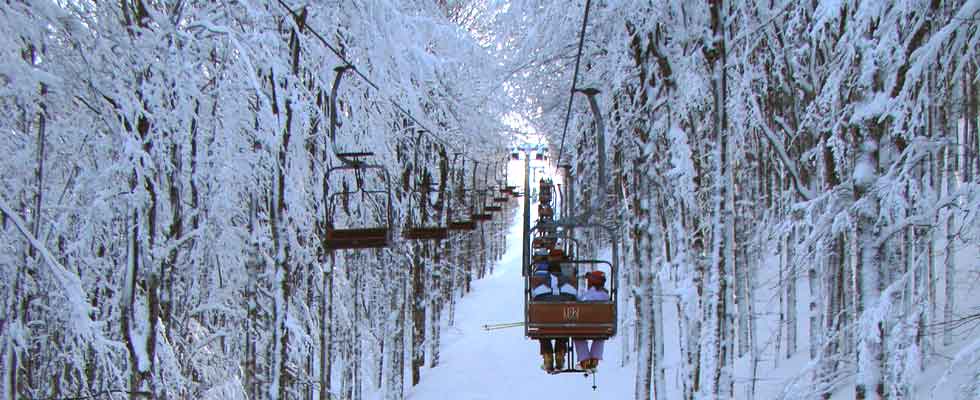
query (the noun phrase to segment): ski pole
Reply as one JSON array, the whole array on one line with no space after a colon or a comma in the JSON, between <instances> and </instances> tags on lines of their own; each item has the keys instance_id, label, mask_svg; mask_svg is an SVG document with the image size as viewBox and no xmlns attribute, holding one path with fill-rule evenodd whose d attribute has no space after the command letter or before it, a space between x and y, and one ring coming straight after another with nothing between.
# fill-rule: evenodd
<instances>
[{"instance_id":1,"label":"ski pole","mask_svg":"<svg viewBox=\"0 0 980 400\"><path fill-rule=\"evenodd\" d=\"M483 325L483 329L488 331L491 330L503 329L516 327L523 326L525 322L515 322L511 323L489 324Z\"/></svg>"}]
</instances>

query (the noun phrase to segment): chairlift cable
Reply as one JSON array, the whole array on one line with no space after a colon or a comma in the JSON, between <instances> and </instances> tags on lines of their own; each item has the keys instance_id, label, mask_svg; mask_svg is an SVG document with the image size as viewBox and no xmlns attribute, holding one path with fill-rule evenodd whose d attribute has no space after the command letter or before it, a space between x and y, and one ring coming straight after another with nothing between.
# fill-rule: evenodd
<instances>
[{"instance_id":1,"label":"chairlift cable","mask_svg":"<svg viewBox=\"0 0 980 400\"><path fill-rule=\"evenodd\" d=\"M561 161L563 153L563 148L569 122L574 96L576 89L578 75L580 67L580 63L584 42L584 38L590 11L591 0L586 0L584 15L579 37L579 43L576 58L571 89L569 92L569 99L567 105L566 115L564 121L559 152L559 154L556 165L561 165Z\"/></svg>"},{"instance_id":2,"label":"chairlift cable","mask_svg":"<svg viewBox=\"0 0 980 400\"><path fill-rule=\"evenodd\" d=\"M354 64L343 55L336 47L331 44L317 31L311 26L307 24L305 28L311 32L314 36L358 76L376 90L380 93L380 87L366 75ZM399 103L392 99L386 98L397 110L408 118L424 131L428 133L437 141L447 147L451 148L455 151L460 151L460 148L445 139L440 137L430 130L413 115ZM280 5L287 10L294 20L293 24L300 16L282 0L276 0ZM473 161L477 161L473 158L467 156L465 152L461 152L464 158L468 158ZM576 62L576 72L578 68L578 62ZM581 54L581 45L579 52Z\"/></svg>"}]
</instances>

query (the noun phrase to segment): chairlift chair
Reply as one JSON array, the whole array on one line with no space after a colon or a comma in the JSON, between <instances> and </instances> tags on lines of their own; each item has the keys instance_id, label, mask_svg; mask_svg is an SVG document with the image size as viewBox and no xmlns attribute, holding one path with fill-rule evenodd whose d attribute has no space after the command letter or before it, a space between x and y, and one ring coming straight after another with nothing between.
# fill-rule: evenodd
<instances>
[{"instance_id":1,"label":"chairlift chair","mask_svg":"<svg viewBox=\"0 0 980 400\"><path fill-rule=\"evenodd\" d=\"M489 204L484 205L484 212L498 212L502 211L502 207L500 204L506 203L508 199L504 198L495 196L489 199ZM496 191L496 189L492 189L487 191L489 195Z\"/></svg>"},{"instance_id":2,"label":"chairlift chair","mask_svg":"<svg viewBox=\"0 0 980 400\"><path fill-rule=\"evenodd\" d=\"M493 218L492 214L487 213L483 212L484 213L475 213L471 215L471 216L474 222L475 221L482 222L491 221Z\"/></svg>"},{"instance_id":3,"label":"chairlift chair","mask_svg":"<svg viewBox=\"0 0 980 400\"><path fill-rule=\"evenodd\" d=\"M451 221L447 223L449 231L472 231L476 229L476 221L472 220L462 220L458 221Z\"/></svg>"},{"instance_id":4,"label":"chairlift chair","mask_svg":"<svg viewBox=\"0 0 980 400\"><path fill-rule=\"evenodd\" d=\"M454 196L450 196L448 215L447 227L449 231L460 231L465 232L477 230L477 222L470 214L470 218L455 218L453 211L458 209L453 203ZM460 181L459 191L465 202L466 193L472 191L472 189L465 189ZM452 161L455 166L457 154ZM463 203L461 208L467 206ZM473 199L469 200L472 204Z\"/></svg>"},{"instance_id":5,"label":"chairlift chair","mask_svg":"<svg viewBox=\"0 0 980 400\"><path fill-rule=\"evenodd\" d=\"M403 238L410 240L440 240L447 239L450 229L447 227L408 227L403 230Z\"/></svg>"},{"instance_id":6,"label":"chairlift chair","mask_svg":"<svg viewBox=\"0 0 980 400\"><path fill-rule=\"evenodd\" d=\"M530 278L525 278L525 336L531 339L558 339L562 338L583 339L609 339L617 334L617 272L615 266L607 261L599 260L567 260L560 263L563 272L573 271L576 280L580 275L576 273L584 270L583 266L593 269L605 267L609 269L607 283L609 290L609 301L591 301L587 302L571 301L554 302L550 301L535 301L531 295ZM533 268L533 264L525 268Z\"/></svg>"},{"instance_id":7,"label":"chairlift chair","mask_svg":"<svg viewBox=\"0 0 980 400\"><path fill-rule=\"evenodd\" d=\"M402 238L409 240L440 240L447 239L449 235L449 228L446 226L432 226L428 227L415 225L411 219L402 232ZM433 191L431 185L423 181L422 185L425 190L420 190L412 191L409 195L411 200L412 195L418 195L418 203L420 208L424 200L423 196L426 196Z\"/></svg>"},{"instance_id":8,"label":"chairlift chair","mask_svg":"<svg viewBox=\"0 0 980 400\"><path fill-rule=\"evenodd\" d=\"M373 156L373 152L340 152L337 147L336 132L338 127L336 102L339 85L345 72L353 67L350 63L334 69L336 74L330 97L330 113L329 136L334 155L341 161L341 165L328 169L327 174L328 183L332 174L348 171L353 171L355 191L351 192L346 184L341 186L344 190L328 194L329 203L336 204L334 200L338 197L342 197L345 205L349 203L350 196L358 193L362 196L361 207L365 207L368 199L384 201L384 214L378 217L383 221L381 225L337 228L331 220L323 239L323 247L328 250L379 248L388 247L391 242L392 204L391 181L387 171L383 166L366 163L360 159ZM369 171L377 171L379 178L383 181L384 187L379 189L370 189L365 187L365 174Z\"/></svg>"},{"instance_id":9,"label":"chairlift chair","mask_svg":"<svg viewBox=\"0 0 980 400\"><path fill-rule=\"evenodd\" d=\"M376 201L380 198L384 203L383 224L372 226L349 227L339 228L332 225L326 232L323 242L324 249L331 250L381 248L388 247L391 242L391 198L390 181L386 169L379 165L368 164L356 159L358 157L366 157L372 155L371 153L338 153L337 155L354 161L330 168L327 173L328 179L333 174L344 171L353 171L355 180L355 191L350 191L346 188L341 191L333 192L328 196L333 203L337 197L343 197L346 204L351 195L361 194L362 198L362 208L370 198ZM377 170L381 179L384 183L384 188L374 189L365 188L364 177L364 171Z\"/></svg>"},{"instance_id":10,"label":"chairlift chair","mask_svg":"<svg viewBox=\"0 0 980 400\"><path fill-rule=\"evenodd\" d=\"M543 204L550 203L552 200L552 192L549 188L549 190L541 190L539 193L539 202Z\"/></svg>"}]
</instances>

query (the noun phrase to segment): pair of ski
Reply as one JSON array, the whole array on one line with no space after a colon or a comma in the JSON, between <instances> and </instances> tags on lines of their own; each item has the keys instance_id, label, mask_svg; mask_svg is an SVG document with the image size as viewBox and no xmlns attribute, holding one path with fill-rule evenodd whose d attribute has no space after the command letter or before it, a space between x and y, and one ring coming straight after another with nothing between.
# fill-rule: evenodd
<instances>
[{"instance_id":1,"label":"pair of ski","mask_svg":"<svg viewBox=\"0 0 980 400\"><path fill-rule=\"evenodd\" d=\"M547 373L553 375L565 373L583 373L587 377L590 373L594 374L598 371L595 369L580 369L570 368L568 369L560 369L546 370Z\"/></svg>"}]
</instances>

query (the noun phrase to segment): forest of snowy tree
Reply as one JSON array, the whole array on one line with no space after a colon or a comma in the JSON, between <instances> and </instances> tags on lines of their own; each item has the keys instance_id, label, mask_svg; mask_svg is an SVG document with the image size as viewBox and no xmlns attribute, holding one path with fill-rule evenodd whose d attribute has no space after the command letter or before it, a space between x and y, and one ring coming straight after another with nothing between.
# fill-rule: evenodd
<instances>
[{"instance_id":1,"label":"forest of snowy tree","mask_svg":"<svg viewBox=\"0 0 980 400\"><path fill-rule=\"evenodd\" d=\"M690 1L400 0L355 1L257 0L238 1L172 0L68 1L5 0L0 9L0 399L124 398L199 399L403 399L425 368L439 365L440 327L453 324L455 304L504 252L505 217L437 242L400 240L405 227L441 225L488 202L485 187L499 184L514 129L502 121L516 118L543 135L571 167L578 198L605 207L623 245L619 331L625 342L622 362L636 364L635 399L667 399L664 343L679 346L682 399L750 398L761 381L749 370L803 353L807 362L781 398L824 399L848 389L854 398L914 399L922 370L938 362L976 377L957 391L965 398L980 398L980 309L955 302L980 295L980 185L980 0ZM394 245L378 250L331 250L323 241L337 226L391 226ZM588 15L577 89L594 88L605 120L606 149L598 149L587 102L569 92L584 15ZM327 173L343 163L334 151L371 152L389 176ZM601 152L610 162L609 198L598 198L596 167ZM360 185L387 188L392 196L331 196ZM663 316L675 312L678 337L665 337ZM567 138L561 135L568 96L575 96ZM590 252L600 252L606 232L591 232ZM338 86L335 68L349 66ZM504 213L519 211L512 200Z\"/></svg>"},{"instance_id":2,"label":"forest of snowy tree","mask_svg":"<svg viewBox=\"0 0 980 400\"><path fill-rule=\"evenodd\" d=\"M234 399L361 398L361 389L383 386L391 398L402 398L403 371L411 371L415 381L428 351L431 365L438 364L438 325L442 309L452 318L454 298L467 290L501 251L501 222L487 223L442 243L400 241L385 250L329 251L320 244L327 229L336 226L423 226L447 219L448 203L471 205L474 192L450 191L501 177L491 161L506 150L488 70L493 64L489 54L457 23L468 18L469 8L428 2L240 2L127 0L111 2L4 1L0 6L0 97L2 234L0 238L0 345L3 398L129 397ZM375 175L326 174L339 163L332 150L373 153L392 178L387 183ZM353 66L337 89L337 141L328 140L330 100L336 67L347 64L330 50L337 50ZM391 217L383 198L329 195L353 189L354 181L392 191Z\"/></svg>"},{"instance_id":3,"label":"forest of snowy tree","mask_svg":"<svg viewBox=\"0 0 980 400\"><path fill-rule=\"evenodd\" d=\"M753 369L805 351L809 361L795 383L782 390L781 398L826 398L848 386L856 398L920 398L912 388L925 366L954 357L948 368L970 371L973 383L959 389L961 398L980 399L980 342L976 334L979 309L958 307L955 300L979 293L956 293L957 287L976 288L980 167L978 132L978 63L980 59L980 2L975 1L612 1L591 1L578 89L597 88L607 130L613 173L614 197L605 200L615 208L626 243L624 286L633 288L619 325L632 341L623 358L636 357L636 399L666 399L664 341L680 347L682 399L750 397L758 384ZM496 38L517 44L497 56L515 64L515 86L540 115L531 121L538 130L554 132L561 126L583 8L548 2L516 2L498 17ZM597 154L587 103L579 96L565 147L580 187L589 190ZM663 337L663 316L667 308L676 308L679 338ZM944 356L936 350L963 334L968 339L962 353ZM758 310L760 292L779 298L778 307ZM796 311L802 282L811 295L802 316ZM759 324L777 312L777 334L759 330ZM955 258L961 248L972 250L965 266ZM810 340L801 344L801 326Z\"/></svg>"}]
</instances>

